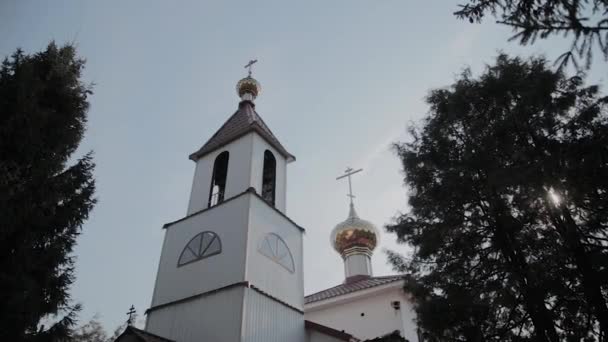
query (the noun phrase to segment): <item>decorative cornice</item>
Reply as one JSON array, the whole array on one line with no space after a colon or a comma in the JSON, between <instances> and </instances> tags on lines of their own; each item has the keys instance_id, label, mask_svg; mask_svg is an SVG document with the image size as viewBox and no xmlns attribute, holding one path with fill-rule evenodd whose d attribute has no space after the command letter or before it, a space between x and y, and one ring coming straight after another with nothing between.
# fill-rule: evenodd
<instances>
[{"instance_id":1,"label":"decorative cornice","mask_svg":"<svg viewBox=\"0 0 608 342\"><path fill-rule=\"evenodd\" d=\"M265 200L257 192L254 187L249 187L248 189L213 206L199 210L178 220L167 223L162 226L162 229L166 229L173 225L183 221L207 211L225 204L226 203L231 201L248 193L252 194L261 200L269 207L286 219L291 223L298 229L303 232L305 232L305 228L301 227L285 214L279 210L275 207L271 205Z\"/></svg>"},{"instance_id":2,"label":"decorative cornice","mask_svg":"<svg viewBox=\"0 0 608 342\"><path fill-rule=\"evenodd\" d=\"M247 287L249 286L249 282L243 281L224 286L216 289L204 292L191 296L169 302L150 307L145 312L146 315L151 312L160 309L173 305L187 302L213 294L222 291L236 287L242 286Z\"/></svg>"},{"instance_id":3,"label":"decorative cornice","mask_svg":"<svg viewBox=\"0 0 608 342\"><path fill-rule=\"evenodd\" d=\"M146 315L151 312L173 305L184 303L216 293L237 287L242 287L249 288L274 301L288 308L301 314L304 314L304 311L293 306L273 296L253 285L251 285L249 281L241 281L243 282L238 282L228 285L212 290L204 292L191 296L158 305L148 308L145 312Z\"/></svg>"}]
</instances>

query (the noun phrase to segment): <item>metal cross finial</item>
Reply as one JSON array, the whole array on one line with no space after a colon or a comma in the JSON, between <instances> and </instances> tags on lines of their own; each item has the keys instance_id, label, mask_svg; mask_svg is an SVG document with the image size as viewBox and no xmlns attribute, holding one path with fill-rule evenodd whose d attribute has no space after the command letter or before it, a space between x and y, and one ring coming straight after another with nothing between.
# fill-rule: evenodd
<instances>
[{"instance_id":1,"label":"metal cross finial","mask_svg":"<svg viewBox=\"0 0 608 342\"><path fill-rule=\"evenodd\" d=\"M257 59L253 60L250 60L248 64L243 67L248 68L248 76L250 77L252 73L252 68L253 64L257 63Z\"/></svg>"},{"instance_id":2,"label":"metal cross finial","mask_svg":"<svg viewBox=\"0 0 608 342\"><path fill-rule=\"evenodd\" d=\"M132 325L133 321L132 323L133 316L136 312L136 311L133 304L127 313L128 317L129 315L127 322L128 325Z\"/></svg>"},{"instance_id":3,"label":"metal cross finial","mask_svg":"<svg viewBox=\"0 0 608 342\"><path fill-rule=\"evenodd\" d=\"M347 195L350 199L350 203L353 204L353 198L355 198L355 197L352 193L352 189L351 176L354 174L359 172L363 170L364 169L361 169L355 170L350 167L349 167L345 170L345 174L336 178L336 180L339 180L343 178L348 177L349 192Z\"/></svg>"}]
</instances>

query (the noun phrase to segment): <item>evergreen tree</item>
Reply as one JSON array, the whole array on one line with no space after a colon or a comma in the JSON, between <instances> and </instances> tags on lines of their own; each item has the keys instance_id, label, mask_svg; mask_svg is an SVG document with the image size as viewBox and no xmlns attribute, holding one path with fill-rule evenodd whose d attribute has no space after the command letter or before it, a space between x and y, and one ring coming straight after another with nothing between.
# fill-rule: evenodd
<instances>
[{"instance_id":1,"label":"evergreen tree","mask_svg":"<svg viewBox=\"0 0 608 342\"><path fill-rule=\"evenodd\" d=\"M559 57L556 61L561 67L571 62L580 70L579 58L585 60L585 68L589 68L592 58L593 49L598 48L605 60L608 60L608 0L469 0L455 14L458 18L467 19L472 23L481 21L488 13L498 19L498 23L512 27L515 33L511 40L517 40L522 44L534 43L537 38L545 39L551 36L558 35L570 37L572 41L570 49Z\"/></svg>"},{"instance_id":2,"label":"evergreen tree","mask_svg":"<svg viewBox=\"0 0 608 342\"><path fill-rule=\"evenodd\" d=\"M410 128L414 141L395 145L403 164L406 183L410 190L410 212L398 217L388 230L396 233L400 241L415 247L411 261L392 253L391 259L398 268L410 274L406 287L416 298L419 323L430 340L473 341L602 341L608 338L607 298L608 284L608 111L608 99L600 96L598 86L585 86L582 76L568 78L560 71L552 71L544 58L534 58L527 61L500 55L494 66L488 66L480 78L474 78L467 69L450 88L433 90L427 99L431 109L422 126Z\"/></svg>"},{"instance_id":3,"label":"evergreen tree","mask_svg":"<svg viewBox=\"0 0 608 342\"><path fill-rule=\"evenodd\" d=\"M86 100L92 91L80 80L85 61L77 57L74 46L59 47L52 43L44 51L29 55L20 50L4 60L0 69L0 282L0 319L2 339L8 341L52 341L68 337L78 306L71 305L68 290L73 281L74 258L71 254L77 237L95 202L94 195L93 163L91 152L76 160L74 154L84 134L89 104ZM49 324L49 317L62 317L57 323Z\"/></svg>"}]
</instances>

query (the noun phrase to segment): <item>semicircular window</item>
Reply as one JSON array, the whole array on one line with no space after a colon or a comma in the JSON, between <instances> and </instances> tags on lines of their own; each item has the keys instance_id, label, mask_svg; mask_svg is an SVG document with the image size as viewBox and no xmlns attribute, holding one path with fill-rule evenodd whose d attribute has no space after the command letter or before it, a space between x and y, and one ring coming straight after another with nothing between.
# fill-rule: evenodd
<instances>
[{"instance_id":1,"label":"semicircular window","mask_svg":"<svg viewBox=\"0 0 608 342\"><path fill-rule=\"evenodd\" d=\"M287 245L281 237L273 233L269 233L263 238L259 247L259 252L277 263L285 268L292 273L295 271L294 261L291 253Z\"/></svg>"},{"instance_id":2,"label":"semicircular window","mask_svg":"<svg viewBox=\"0 0 608 342\"><path fill-rule=\"evenodd\" d=\"M214 233L209 231L205 231L194 236L185 247L180 255L178 263L178 267L193 262L221 253L221 242L219 237Z\"/></svg>"}]
</instances>

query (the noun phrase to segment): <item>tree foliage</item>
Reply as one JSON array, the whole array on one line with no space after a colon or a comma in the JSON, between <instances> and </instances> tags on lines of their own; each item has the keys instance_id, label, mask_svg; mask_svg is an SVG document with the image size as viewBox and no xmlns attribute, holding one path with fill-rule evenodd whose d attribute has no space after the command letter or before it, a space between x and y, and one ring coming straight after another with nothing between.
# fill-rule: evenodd
<instances>
[{"instance_id":1,"label":"tree foliage","mask_svg":"<svg viewBox=\"0 0 608 342\"><path fill-rule=\"evenodd\" d=\"M0 69L0 176L0 285L0 319L3 339L9 341L52 341L68 336L78 307L71 304L68 289L73 280L74 258L71 254L76 238L95 203L94 194L93 164L91 152L74 161L74 154L84 134L89 106L87 99L92 90L80 80L85 61L76 56L75 48L71 46L58 47L52 42L44 51L29 55L20 50L4 60ZM47 317L61 317L56 323L49 326Z\"/></svg>"},{"instance_id":2,"label":"tree foliage","mask_svg":"<svg viewBox=\"0 0 608 342\"><path fill-rule=\"evenodd\" d=\"M71 342L113 342L108 337L106 332L101 323L98 316L94 316L92 319L77 328L72 335Z\"/></svg>"},{"instance_id":3,"label":"tree foliage","mask_svg":"<svg viewBox=\"0 0 608 342\"><path fill-rule=\"evenodd\" d=\"M584 59L586 70L591 66L593 48L598 47L605 60L608 60L608 0L469 0L455 14L458 18L467 19L471 22L480 22L488 13L498 19L498 23L512 27L515 33L510 40L517 40L523 45L535 42L538 38L543 39L556 35L573 38L570 49L559 57L556 62L561 67L572 62L577 69L582 69L579 60Z\"/></svg>"},{"instance_id":4,"label":"tree foliage","mask_svg":"<svg viewBox=\"0 0 608 342\"><path fill-rule=\"evenodd\" d=\"M391 258L397 268L409 274L406 288L416 299L419 324L429 339L438 341L605 341L608 337L608 163L608 98L601 96L597 86L585 86L582 77L567 78L561 71L552 71L544 58L521 59L500 55L493 66L489 66L477 79L466 69L451 87L432 91L427 99L430 110L422 125L410 129L413 141L395 145L403 164L411 211L399 216L387 229L397 234L399 240L412 246L414 250L411 261L392 253Z\"/></svg>"}]
</instances>

